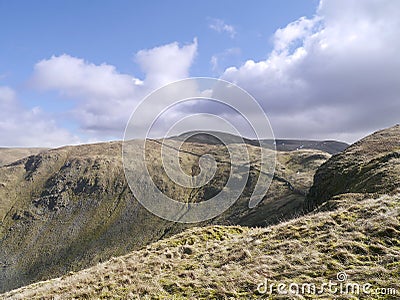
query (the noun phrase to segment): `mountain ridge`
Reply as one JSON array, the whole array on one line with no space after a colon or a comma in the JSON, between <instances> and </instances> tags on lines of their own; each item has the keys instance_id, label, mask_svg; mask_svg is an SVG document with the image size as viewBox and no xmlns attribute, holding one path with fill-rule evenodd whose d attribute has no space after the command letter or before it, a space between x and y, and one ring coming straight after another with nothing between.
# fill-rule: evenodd
<instances>
[{"instance_id":1,"label":"mountain ridge","mask_svg":"<svg viewBox=\"0 0 400 300\"><path fill-rule=\"evenodd\" d=\"M182 141L187 140L191 142L214 144L221 144L223 140L227 143L244 143L255 146L262 146L271 149L275 149L278 151L293 151L303 149L309 149L320 150L331 154L335 154L345 150L350 145L346 143L333 140L313 140L291 139L254 139L241 137L233 134L215 131L191 131L175 136L170 137L166 139L174 139Z\"/></svg>"},{"instance_id":2,"label":"mountain ridge","mask_svg":"<svg viewBox=\"0 0 400 300\"><path fill-rule=\"evenodd\" d=\"M106 260L112 256L118 256L140 248L152 242L185 230L189 225L171 223L154 216L141 206L133 196L126 182L121 159L122 147L121 142L103 143L63 147L49 150L20 160L0 168L0 261L3 266L0 276L0 290L4 291L36 281L62 275L70 271L76 271ZM223 214L201 225L222 224L237 224L249 226L264 226L295 215L301 211L306 192L311 185L314 172L321 163L331 156L327 153L315 150L301 150L290 152L278 152L277 166L269 192L257 208L248 209L249 196L258 176L257 160L250 174L248 186L238 201ZM161 167L160 152L160 144L148 140L150 146L151 172L160 189L174 198L198 197L192 201L202 201L222 188L228 171L228 165L221 165L221 171L214 181L194 193L187 189L177 187L172 184ZM182 167L190 172L192 165L199 159L190 152L199 154L210 153L222 158L225 154L224 146L218 145L198 144L188 142L182 152ZM258 147L247 145L253 156L258 154Z\"/></svg>"},{"instance_id":3,"label":"mountain ridge","mask_svg":"<svg viewBox=\"0 0 400 300\"><path fill-rule=\"evenodd\" d=\"M322 165L317 171L314 178L314 183L310 190L305 203L305 208L310 210L321 204L336 195L343 193L375 193L380 194L395 193L399 191L400 181L400 125L396 125L390 128L377 131L355 143L342 152L332 157Z\"/></svg>"},{"instance_id":4,"label":"mountain ridge","mask_svg":"<svg viewBox=\"0 0 400 300\"><path fill-rule=\"evenodd\" d=\"M299 299L297 295L267 295L258 289L266 280L289 285L294 282L321 285L329 280L340 284L338 273L355 282L361 284L368 282L374 289L371 294L341 295L345 298L372 299L395 299L400 291L400 239L400 217L399 146L400 126L396 126L375 133L357 142L341 153L332 156L315 150L278 151L276 173L267 198L262 201L260 206L244 215L240 204L247 205L247 197L243 198L220 219L222 226L210 223L188 228L159 227L167 230L155 240L148 240L147 244L105 262L93 263L91 268L69 273L65 271L61 277L19 288L1 295L4 299L50 299L105 298L135 299L143 297L162 299L174 297L181 299L256 299L267 296L279 299ZM86 146L79 150L91 155L82 158L90 165L74 158L70 153L53 152L59 159L57 169L72 172L71 166L81 163L81 168L96 168L96 174L110 173L110 164L105 160L98 160ZM41 168L47 164L45 153L42 160L29 158L6 168L18 168L24 179L30 182L43 175ZM287 208L291 205L295 212L303 206L310 212L284 217L273 224L264 223L266 217L281 207ZM186 156L192 151L211 151L215 154L222 155L220 146L185 143ZM96 180L89 180L82 185L83 190L96 191ZM332 298L332 293L324 292L303 297L323 299ZM228 226L231 222L227 216L236 216L242 225L249 225L254 227ZM280 177L306 192L304 197L294 192ZM183 169L190 167L194 157L184 157ZM379 288L390 289L394 294L379 294ZM152 141L151 151L157 154L159 144ZM69 179L56 170L57 178ZM256 147L249 145L250 151L257 151ZM159 172L155 158L155 172ZM120 145L112 144L117 150ZM99 176L97 182L105 179ZM80 148L68 148L76 151Z\"/></svg>"},{"instance_id":5,"label":"mountain ridge","mask_svg":"<svg viewBox=\"0 0 400 300\"><path fill-rule=\"evenodd\" d=\"M28 156L38 154L41 152L48 150L50 148L32 148L4 147L0 147L0 166L6 165L11 163Z\"/></svg>"}]
</instances>

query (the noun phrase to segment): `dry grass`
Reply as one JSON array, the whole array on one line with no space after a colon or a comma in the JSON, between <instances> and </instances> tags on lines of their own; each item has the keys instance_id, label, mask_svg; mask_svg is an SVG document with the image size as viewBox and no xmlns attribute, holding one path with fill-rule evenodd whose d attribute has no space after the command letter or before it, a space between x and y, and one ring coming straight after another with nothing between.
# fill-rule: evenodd
<instances>
[{"instance_id":1,"label":"dry grass","mask_svg":"<svg viewBox=\"0 0 400 300\"><path fill-rule=\"evenodd\" d=\"M194 225L172 223L161 219L148 212L133 196L127 184L122 166L120 141L67 147L46 151L40 154L0 168L0 293L38 281L57 277L72 271L78 271L108 260L110 257L123 255L156 241L180 232ZM258 156L260 149L254 146L248 146L251 161L254 168L251 172L248 186L237 202L224 213L213 220L197 225L202 226L213 224L228 225L264 226L290 217L300 212L305 196L288 187L287 180L297 189L304 191L311 186L312 176L317 168L329 155L321 151L305 150L277 153L277 165L275 174L279 176L279 180L273 180L265 199L255 209L249 209L248 202L258 176L259 162ZM229 158L223 146L191 143L184 144L180 155L182 168L190 175L193 164L197 164L198 159L203 153L213 154L219 162L217 175L204 187L194 190L178 186L168 178L161 165L160 144L149 140L149 149L150 170L156 183L165 194L176 200L192 202L200 202L206 200L223 188L229 174ZM178 143L171 141L171 145L176 147ZM268 150L269 155L276 155L272 151ZM136 170L139 175L145 170Z\"/></svg>"},{"instance_id":2,"label":"dry grass","mask_svg":"<svg viewBox=\"0 0 400 300\"><path fill-rule=\"evenodd\" d=\"M41 152L42 152L48 149L46 148L0 148L0 166L2 166L13 162L28 156L32 155L36 155Z\"/></svg>"},{"instance_id":3,"label":"dry grass","mask_svg":"<svg viewBox=\"0 0 400 300\"><path fill-rule=\"evenodd\" d=\"M335 281L337 272L344 271L349 275L349 281L356 283L370 283L375 287L393 287L400 293L400 195L392 196L382 196L376 199L358 194L346 194L331 200L322 207L321 211L267 228L256 228L215 226L202 228L194 228L172 237L152 244L143 249L98 265L92 268L51 280L38 283L1 295L5 299L249 299L268 298L268 295L260 295L256 290L257 285L267 279L271 282L280 283L311 283L320 284L329 280ZM331 299L335 296L324 293L320 295L284 296L273 295L270 299L299 299L308 298ZM344 295L337 299L396 299L389 296L371 295Z\"/></svg>"},{"instance_id":4,"label":"dry grass","mask_svg":"<svg viewBox=\"0 0 400 300\"><path fill-rule=\"evenodd\" d=\"M400 192L400 129L400 124L390 128L375 132L352 145L340 154L335 155L321 166L315 174L314 182L309 193L305 204L306 208L311 209L325 202L335 195L352 192L353 193L373 193L388 194Z\"/></svg>"}]
</instances>

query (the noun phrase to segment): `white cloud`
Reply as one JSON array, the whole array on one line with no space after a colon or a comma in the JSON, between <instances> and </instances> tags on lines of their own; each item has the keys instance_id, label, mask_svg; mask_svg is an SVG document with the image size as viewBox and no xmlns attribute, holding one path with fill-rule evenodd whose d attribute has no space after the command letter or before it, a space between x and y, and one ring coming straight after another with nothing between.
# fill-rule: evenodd
<instances>
[{"instance_id":1,"label":"white cloud","mask_svg":"<svg viewBox=\"0 0 400 300\"><path fill-rule=\"evenodd\" d=\"M236 35L236 31L234 26L232 25L226 24L223 20L219 19L211 19L210 21L209 28L219 33L226 33L231 37L229 38L234 38Z\"/></svg>"},{"instance_id":2,"label":"white cloud","mask_svg":"<svg viewBox=\"0 0 400 300\"><path fill-rule=\"evenodd\" d=\"M315 28L319 20L318 16L312 19L308 19L302 16L301 18L289 24L285 28L281 28L276 31L274 35L274 41L275 51L288 51L294 42L298 41L310 35Z\"/></svg>"},{"instance_id":3,"label":"white cloud","mask_svg":"<svg viewBox=\"0 0 400 300\"><path fill-rule=\"evenodd\" d=\"M313 18L303 17L276 31L273 37L274 48L265 60L257 61L249 60L241 66L223 69L222 78L236 83L251 93L261 104L270 118L276 136L289 138L342 139L350 142L376 129L399 123L400 109L400 56L398 52L400 45L400 2L387 0L322 0ZM45 91L54 90L74 102L74 110L69 112L75 120L82 135L89 140L102 140L110 138L121 138L126 123L132 111L139 101L150 92L166 83L188 77L190 68L197 53L197 39L190 44L181 46L175 43L140 51L135 55L135 59L146 75L142 78L118 72L114 66L107 64L96 65L85 60L67 55L55 56L38 62L35 66L32 81L34 86ZM1 87L0 92L2 140L20 145L31 145L38 142L60 144L77 139L68 132L59 128L53 118L36 109L31 110L20 108L15 93L11 88ZM209 25L212 30L235 37L236 29L219 19L213 19ZM226 65L225 58L233 53L228 52L216 53L211 59L211 64L217 72ZM198 108L208 111L203 104L189 106L193 112ZM176 109L175 114L183 113ZM22 133L22 127L28 128ZM43 138L37 138L39 132Z\"/></svg>"},{"instance_id":4,"label":"white cloud","mask_svg":"<svg viewBox=\"0 0 400 300\"><path fill-rule=\"evenodd\" d=\"M0 103L2 110L3 110L9 106L11 104L13 104L16 98L16 94L14 90L6 86L0 86Z\"/></svg>"},{"instance_id":5,"label":"white cloud","mask_svg":"<svg viewBox=\"0 0 400 300\"><path fill-rule=\"evenodd\" d=\"M216 55L212 55L211 60L210 58L210 63L212 67L212 70L215 71L218 69L218 56Z\"/></svg>"},{"instance_id":6,"label":"white cloud","mask_svg":"<svg viewBox=\"0 0 400 300\"><path fill-rule=\"evenodd\" d=\"M195 57L197 50L197 39L194 39L193 43L180 47L177 42L147 50L141 50L136 54L135 59L147 76L144 80L125 74L119 73L114 66L106 64L97 65L69 55L54 56L39 62L35 65L32 81L34 86L44 91L51 90L58 91L62 96L75 101L76 105L71 115L78 123L80 132L92 139L122 138L126 123L135 106L150 92L170 82L189 77L189 69Z\"/></svg>"},{"instance_id":7,"label":"white cloud","mask_svg":"<svg viewBox=\"0 0 400 300\"><path fill-rule=\"evenodd\" d=\"M71 115L78 123L81 130L87 135L96 139L99 135L105 137L112 136L118 128L122 132L123 125L132 109L132 105L137 101L135 97L140 97L140 91L142 86L139 80L129 75L121 74L116 71L115 67L107 64L97 65L87 62L82 59L76 58L65 54L60 56L54 56L49 59L41 61L35 65L33 78L32 82L34 86L42 90L56 90L64 97L70 99L75 100L76 104L75 108Z\"/></svg>"},{"instance_id":8,"label":"white cloud","mask_svg":"<svg viewBox=\"0 0 400 300\"><path fill-rule=\"evenodd\" d=\"M45 114L38 108L28 109L21 106L13 89L5 86L0 86L0 136L1 146L30 146L51 147L79 143L80 141L78 137L74 136L66 130L58 127L53 119L49 118L49 114Z\"/></svg>"},{"instance_id":9,"label":"white cloud","mask_svg":"<svg viewBox=\"0 0 400 300\"><path fill-rule=\"evenodd\" d=\"M211 56L210 62L212 69L215 72L221 73L225 70L223 68L221 71L221 68L224 64L226 67L228 58L231 58L235 56L239 56L241 53L241 49L237 47L233 47L231 48L225 49L224 51L215 54Z\"/></svg>"},{"instance_id":10,"label":"white cloud","mask_svg":"<svg viewBox=\"0 0 400 300\"><path fill-rule=\"evenodd\" d=\"M282 137L335 138L339 136L348 141L352 141L376 129L392 125L399 122L400 110L400 58L398 51L400 44L400 2L371 0L361 1L353 0L339 1L327 0L321 2L315 16L310 19L304 17L275 32L274 39L274 49L266 60L255 62L250 60L241 66L226 69L222 77L248 90L261 104L270 118L276 135Z\"/></svg>"},{"instance_id":11,"label":"white cloud","mask_svg":"<svg viewBox=\"0 0 400 300\"><path fill-rule=\"evenodd\" d=\"M76 97L99 96L109 98L121 98L131 94L134 85L132 84L135 79L128 75L124 75L117 72L114 66L104 64L96 65L77 58L64 54L59 56L53 56L49 59L42 60L35 65L34 72L35 72L33 82L38 87L44 90L55 89L67 97Z\"/></svg>"},{"instance_id":12,"label":"white cloud","mask_svg":"<svg viewBox=\"0 0 400 300\"><path fill-rule=\"evenodd\" d=\"M180 47L177 42L147 50L141 50L136 55L136 60L142 69L146 74L145 82L154 86L162 86L170 82L185 78L189 76L189 69L197 53L197 39L195 38L191 44Z\"/></svg>"}]
</instances>

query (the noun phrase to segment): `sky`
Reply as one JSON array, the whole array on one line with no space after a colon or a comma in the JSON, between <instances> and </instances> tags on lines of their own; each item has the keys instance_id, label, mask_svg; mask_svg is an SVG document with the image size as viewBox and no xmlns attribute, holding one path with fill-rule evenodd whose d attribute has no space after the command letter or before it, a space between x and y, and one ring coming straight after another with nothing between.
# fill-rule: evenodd
<instances>
[{"instance_id":1,"label":"sky","mask_svg":"<svg viewBox=\"0 0 400 300\"><path fill-rule=\"evenodd\" d=\"M169 83L189 77L214 77L234 83L251 94L263 109L277 138L329 139L353 142L374 131L399 123L400 107L400 0L347 0L213 1L121 1L48 1L0 0L0 146L31 146L54 147L63 145L122 139L130 115L146 95ZM175 113L182 117L201 111L213 112L213 106L204 109L204 103L196 102L188 108L177 109ZM230 118L229 112L216 110L216 114Z\"/></svg>"}]
</instances>

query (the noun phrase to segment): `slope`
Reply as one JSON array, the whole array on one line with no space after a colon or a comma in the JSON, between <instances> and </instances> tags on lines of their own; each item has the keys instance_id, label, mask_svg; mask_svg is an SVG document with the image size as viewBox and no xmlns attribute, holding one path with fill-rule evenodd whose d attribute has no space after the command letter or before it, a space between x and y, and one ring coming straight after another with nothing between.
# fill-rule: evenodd
<instances>
[{"instance_id":1,"label":"slope","mask_svg":"<svg viewBox=\"0 0 400 300\"><path fill-rule=\"evenodd\" d=\"M305 205L308 210L312 209L331 198L332 196L344 193L376 193L380 194L395 193L400 192L400 124L390 128L378 131L364 138L352 145L344 151L334 156L323 164L315 174L314 183L310 190Z\"/></svg>"},{"instance_id":2,"label":"slope","mask_svg":"<svg viewBox=\"0 0 400 300\"><path fill-rule=\"evenodd\" d=\"M325 212L305 216L267 228L226 227L218 226L191 229L175 236L152 244L143 249L98 265L89 269L69 274L59 278L37 283L2 295L6 299L110 299L137 299L141 297L145 299L257 299L261 296L271 299L294 299L305 298L331 299L335 297L342 299L395 299L395 290L400 293L400 213L400 196L385 196L375 199L359 194L346 194L329 201ZM331 294L327 288L320 292L321 284L340 284L337 278L338 272L346 272L348 283L362 285L369 283L368 295L362 289L358 295L354 292ZM317 291L305 292L299 295L280 295L276 289L277 284L285 284L289 287L290 283L315 285ZM272 293L262 285L266 282L275 284ZM384 287L386 295L381 295Z\"/></svg>"},{"instance_id":3,"label":"slope","mask_svg":"<svg viewBox=\"0 0 400 300\"><path fill-rule=\"evenodd\" d=\"M0 291L5 291L40 280L62 275L70 271L76 271L108 259L112 256L122 255L193 226L168 222L153 215L141 206L129 190L122 167L120 142L111 142L53 149L18 161L0 168ZM286 219L301 212L305 194L312 182L312 177L317 167L329 157L327 153L309 150L291 152L279 152L277 165L270 190L260 205L253 209L248 209L248 199L258 175L256 167L251 173L248 186L238 201L223 214L213 220L196 225L203 226L212 224L262 226ZM205 200L223 187L228 172L229 164L221 164L219 176L209 184L193 193L190 189L175 186L162 169L160 155L160 144L155 141L149 141L150 169L160 189L173 198L199 202ZM226 159L224 147L220 145L186 143L186 152L180 153L184 170L189 170L198 160L198 154L211 153L221 160ZM248 145L250 152L257 154L258 147ZM252 165L257 165L256 159Z\"/></svg>"},{"instance_id":4,"label":"slope","mask_svg":"<svg viewBox=\"0 0 400 300\"><path fill-rule=\"evenodd\" d=\"M140 297L156 299L247 299L265 297L276 299L300 298L341 299L396 299L400 290L400 212L399 175L397 155L399 125L371 135L355 144L343 153L332 157L318 169L314 179L313 190L307 197L306 206L317 208L310 213L282 223L264 228L252 228L236 226L204 226L188 229L183 233L157 241L125 256L119 257L85 270L45 282L41 282L4 294L4 298L18 299L27 298L53 299L88 298L110 298L133 299ZM274 186L286 180L286 190L300 192L288 180L276 174L280 172L288 178L304 171L304 162L308 160L307 153L287 152L277 157L279 161L271 190L273 196ZM323 291L307 292L303 295L278 295L276 288L277 284L286 284L286 288L291 283L309 286L324 287ZM354 289L346 294L334 294L325 288L328 283L341 284L348 283L354 288L354 284L369 285L368 293L354 294ZM264 295L256 289L267 281L276 285L271 294L267 288ZM257 220L257 215L248 214L250 220ZM287 168L292 170L299 169L296 173L286 172ZM316 198L319 190L324 197ZM366 173L373 178L368 179Z\"/></svg>"},{"instance_id":5,"label":"slope","mask_svg":"<svg viewBox=\"0 0 400 300\"><path fill-rule=\"evenodd\" d=\"M31 155L35 155L43 151L47 150L47 148L0 148L0 166L2 166L13 162L23 158Z\"/></svg>"},{"instance_id":6,"label":"slope","mask_svg":"<svg viewBox=\"0 0 400 300\"><path fill-rule=\"evenodd\" d=\"M244 143L255 146L262 146L271 149L275 149L279 151L293 151L303 149L319 150L331 154L336 154L345 150L349 145L343 142L333 141L300 140L298 139L277 139L273 140L269 139L264 139L256 140L247 138L243 138L238 136L226 133L214 131L202 132L187 132L175 137L170 138L181 141L186 140L190 142L212 144L221 144L223 140L226 143Z\"/></svg>"}]
</instances>

